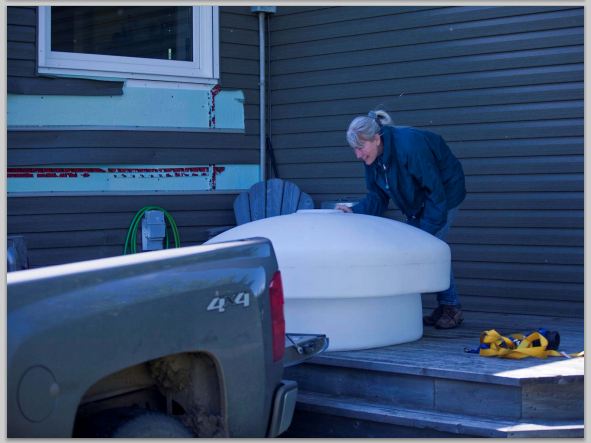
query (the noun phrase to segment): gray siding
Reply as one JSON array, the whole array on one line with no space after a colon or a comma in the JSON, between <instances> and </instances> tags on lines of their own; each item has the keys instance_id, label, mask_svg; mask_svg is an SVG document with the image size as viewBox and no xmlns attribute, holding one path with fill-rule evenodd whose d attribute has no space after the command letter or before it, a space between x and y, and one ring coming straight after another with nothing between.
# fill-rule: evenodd
<instances>
[{"instance_id":1,"label":"gray siding","mask_svg":"<svg viewBox=\"0 0 591 443\"><path fill-rule=\"evenodd\" d=\"M37 75L36 59L37 55L37 7L7 7L7 32L9 36L7 44L7 89L9 93L21 94L68 95L121 95L123 83L116 81L103 81L83 79L56 79L49 77L41 77Z\"/></svg>"},{"instance_id":2,"label":"gray siding","mask_svg":"<svg viewBox=\"0 0 591 443\"><path fill-rule=\"evenodd\" d=\"M271 68L272 138L280 177L295 182L315 199L317 207L329 200L362 198L364 191L363 169L345 144L345 131L352 118L378 106L388 110L397 124L421 127L441 134L462 162L467 176L468 195L450 235L454 268L464 308L494 312L515 312L583 316L583 20L583 8L559 7L350 7L310 8L278 7L278 14L271 19ZM387 216L397 219L401 216L393 206ZM434 306L434 297L426 296L426 306Z\"/></svg>"},{"instance_id":3,"label":"gray siding","mask_svg":"<svg viewBox=\"0 0 591 443\"><path fill-rule=\"evenodd\" d=\"M271 133L281 178L292 180L315 199L317 208L326 200L361 198L364 194L363 169L345 145L344 131L352 118L380 105L391 113L397 124L427 128L443 135L464 165L469 193L450 236L455 271L464 307L469 310L583 316L583 9L563 6L543 7L478 7L280 7L271 20ZM8 165L124 163L258 163L258 21L247 7L222 7L221 12L221 84L223 89L241 89L245 92L246 133L123 131L8 131ZM166 207L177 221L184 245L202 243L212 227L234 224L231 195L8 198L8 234L25 234L33 267L120 254L128 225L136 211L149 203ZM36 11L34 7L10 7L8 11L8 84L26 88L16 92L49 93L74 87L65 80L40 79L35 74ZM103 94L105 85L77 84L76 94ZM398 211L392 207L387 216L400 218ZM426 296L426 305L433 305L433 297Z\"/></svg>"},{"instance_id":4,"label":"gray siding","mask_svg":"<svg viewBox=\"0 0 591 443\"><path fill-rule=\"evenodd\" d=\"M201 244L208 239L208 229L218 226L235 225L232 205L235 195L231 194L219 195L191 195L157 196L142 195L93 197L83 196L58 197L8 198L8 233L24 235L27 243L30 267L36 267L120 255L122 254L128 228L136 212L145 206L156 205L165 208L174 219L178 227L182 246Z\"/></svg>"},{"instance_id":5,"label":"gray siding","mask_svg":"<svg viewBox=\"0 0 591 443\"><path fill-rule=\"evenodd\" d=\"M239 89L245 92L245 133L157 131L76 130L8 131L8 166L67 164L161 164L258 163L258 20L247 7L223 7L220 11L220 83L223 89ZM232 206L235 194L185 195L21 197L8 198L8 234L25 235L29 250L31 266L36 267L122 254L127 229L136 211L147 205L158 205L168 210L174 218L179 228L182 246L200 244L208 238L210 228L235 224ZM27 79L27 87L48 94L47 83L35 75L35 60L36 8L10 8L8 15L8 79ZM91 88L87 84L85 94L104 93ZM68 85L66 79L55 79L57 83ZM64 87L52 85L52 89Z\"/></svg>"},{"instance_id":6,"label":"gray siding","mask_svg":"<svg viewBox=\"0 0 591 443\"><path fill-rule=\"evenodd\" d=\"M37 16L35 7L7 7L7 33L8 37L7 46L7 71L8 79L16 77L32 78L36 77L36 30Z\"/></svg>"}]
</instances>

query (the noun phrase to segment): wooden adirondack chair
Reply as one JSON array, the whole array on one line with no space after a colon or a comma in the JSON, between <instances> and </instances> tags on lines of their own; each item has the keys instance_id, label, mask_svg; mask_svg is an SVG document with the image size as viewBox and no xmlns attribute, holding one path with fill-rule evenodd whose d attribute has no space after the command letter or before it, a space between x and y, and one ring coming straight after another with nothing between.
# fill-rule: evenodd
<instances>
[{"instance_id":1,"label":"wooden adirondack chair","mask_svg":"<svg viewBox=\"0 0 591 443\"><path fill-rule=\"evenodd\" d=\"M314 203L311 197L306 193L301 191L298 186L291 182L280 179L275 178L256 183L247 191L241 193L234 201L234 211L237 225L264 218L293 213L300 209L314 209Z\"/></svg>"}]
</instances>

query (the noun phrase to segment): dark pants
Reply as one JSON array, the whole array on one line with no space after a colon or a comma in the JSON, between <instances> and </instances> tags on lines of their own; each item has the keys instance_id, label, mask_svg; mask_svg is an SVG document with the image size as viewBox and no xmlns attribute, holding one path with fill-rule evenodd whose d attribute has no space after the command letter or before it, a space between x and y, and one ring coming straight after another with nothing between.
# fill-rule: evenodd
<instances>
[{"instance_id":1,"label":"dark pants","mask_svg":"<svg viewBox=\"0 0 591 443\"><path fill-rule=\"evenodd\" d=\"M437 300L439 305L459 305L459 297L456 288L453 272L453 268L450 267L450 287L443 291L437 293ZM457 207L448 211L447 217L447 221L444 227L434 235L438 238L445 241L451 226L457 214L459 208Z\"/></svg>"}]
</instances>

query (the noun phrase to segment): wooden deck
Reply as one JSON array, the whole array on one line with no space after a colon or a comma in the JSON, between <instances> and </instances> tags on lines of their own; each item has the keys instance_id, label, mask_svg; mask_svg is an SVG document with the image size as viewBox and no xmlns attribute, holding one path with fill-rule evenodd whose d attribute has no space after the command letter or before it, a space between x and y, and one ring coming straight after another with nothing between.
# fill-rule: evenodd
<instances>
[{"instance_id":1,"label":"wooden deck","mask_svg":"<svg viewBox=\"0 0 591 443\"><path fill-rule=\"evenodd\" d=\"M481 331L493 329L504 335L517 332L528 333L541 328L559 331L561 338L560 350L570 354L584 350L584 330L583 319L502 314L487 314L467 312L462 327L451 330L439 330L425 326L423 338L415 342L381 348L343 352L327 352L305 364L288 369L286 378L298 380L300 391L294 422L286 436L299 437L431 437L435 436L504 437L583 437L584 358L552 357L543 360L532 358L517 360L484 357L464 352L465 348L477 348Z\"/></svg>"}]
</instances>

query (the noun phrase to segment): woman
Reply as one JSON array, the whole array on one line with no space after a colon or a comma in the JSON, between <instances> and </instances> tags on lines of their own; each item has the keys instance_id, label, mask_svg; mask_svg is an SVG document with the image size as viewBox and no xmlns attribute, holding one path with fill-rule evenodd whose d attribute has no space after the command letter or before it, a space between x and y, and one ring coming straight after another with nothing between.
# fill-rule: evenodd
<instances>
[{"instance_id":1,"label":"woman","mask_svg":"<svg viewBox=\"0 0 591 443\"><path fill-rule=\"evenodd\" d=\"M365 176L368 193L362 200L351 208L344 205L336 205L341 211L381 216L387 208L390 198L406 217L406 222L444 240L447 234L460 205L466 194L464 173L460 162L453 154L441 136L431 132L409 127L394 127L389 115L383 110L370 111L368 115L355 118L351 123L347 132L347 141L354 149L356 157L365 163ZM443 329L455 328L462 323L463 317L452 271L449 289L437 294L438 306L431 315L423 317L423 323Z\"/></svg>"}]
</instances>

